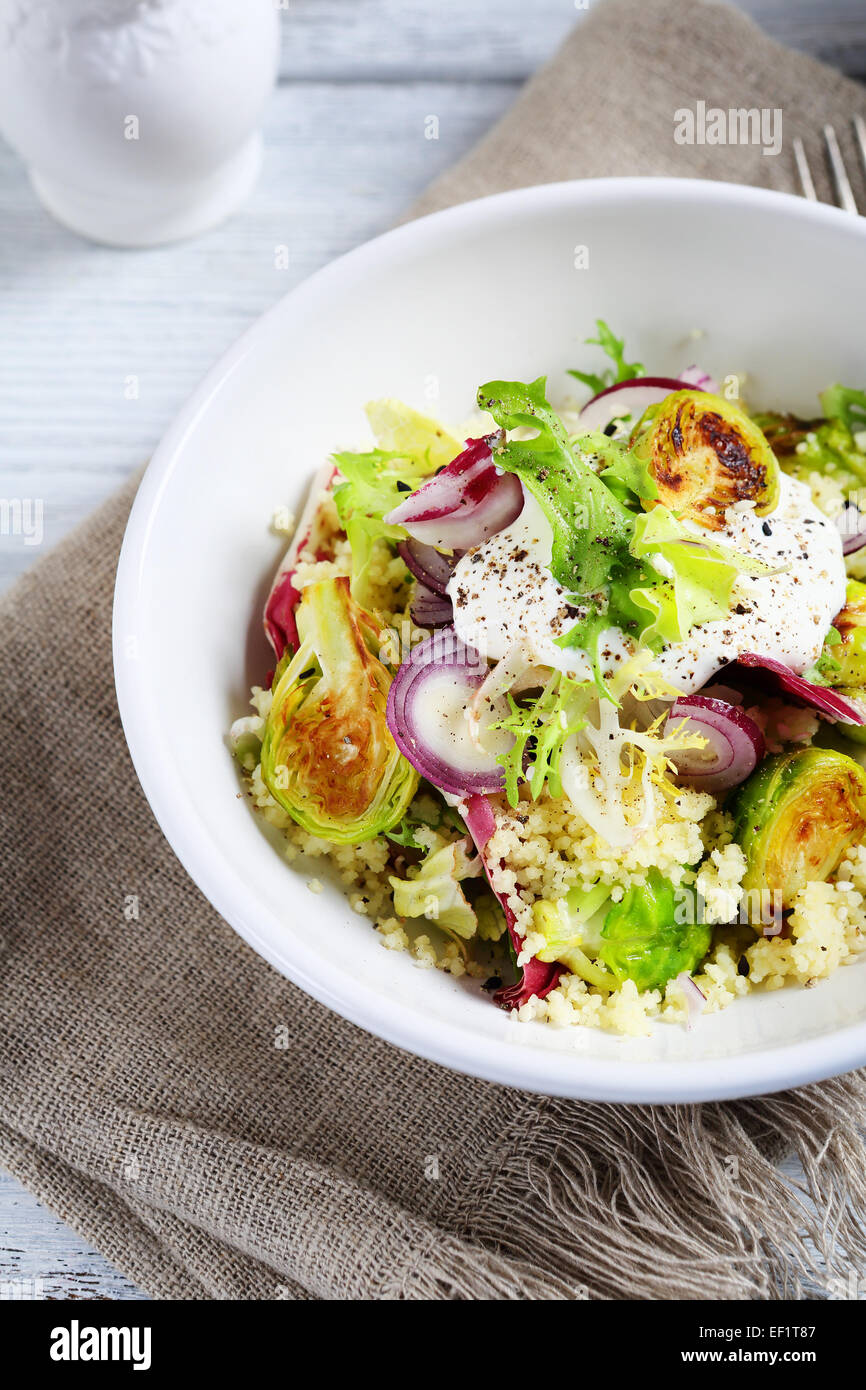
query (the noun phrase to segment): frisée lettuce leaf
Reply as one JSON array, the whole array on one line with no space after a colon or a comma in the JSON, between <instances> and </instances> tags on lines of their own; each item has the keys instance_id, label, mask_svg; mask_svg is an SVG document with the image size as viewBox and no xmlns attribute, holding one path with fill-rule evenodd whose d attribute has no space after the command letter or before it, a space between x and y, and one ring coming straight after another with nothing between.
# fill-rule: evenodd
<instances>
[{"instance_id":1,"label":"fris\u00e9e lettuce leaf","mask_svg":"<svg viewBox=\"0 0 866 1390\"><path fill-rule=\"evenodd\" d=\"M460 453L463 446L436 423L396 400L379 400L368 404L366 411L378 447L365 452L339 452L332 457L342 479L332 490L340 522L350 542L352 558L351 592L354 598L365 607L369 603L368 584L369 568L376 542L383 540L397 541L406 537L401 526L385 523L384 518L439 468L450 462Z\"/></svg>"},{"instance_id":2,"label":"fris\u00e9e lettuce leaf","mask_svg":"<svg viewBox=\"0 0 866 1390\"><path fill-rule=\"evenodd\" d=\"M585 708L592 685L571 680L559 671L553 671L538 699L529 705L518 704L509 692L510 714L494 726L513 734L514 740L510 748L496 758L505 771L505 790L512 808L518 805L520 783L526 779L533 799L538 799L546 782L553 797L562 797L562 786L559 768L563 745L566 739L585 725ZM529 756L532 762L525 766Z\"/></svg>"},{"instance_id":3,"label":"fris\u00e9e lettuce leaf","mask_svg":"<svg viewBox=\"0 0 866 1390\"><path fill-rule=\"evenodd\" d=\"M546 379L542 377L531 383L490 381L478 389L479 408L489 411L500 427L512 431L528 426L537 432L532 439L510 439L493 449L496 466L516 474L541 505L553 529L551 571L555 579L569 591L588 596L605 586L615 559L627 556L634 521L630 512L592 468L577 455L563 423L545 398Z\"/></svg>"},{"instance_id":4,"label":"fris\u00e9e lettuce leaf","mask_svg":"<svg viewBox=\"0 0 866 1390\"><path fill-rule=\"evenodd\" d=\"M569 374L587 386L595 396L608 387L621 381L645 375L645 366L639 362L630 363L625 360L625 339L618 339L606 323L599 319L596 323L598 337L585 339L586 344L600 346L614 365L600 373L589 373L571 369Z\"/></svg>"}]
</instances>

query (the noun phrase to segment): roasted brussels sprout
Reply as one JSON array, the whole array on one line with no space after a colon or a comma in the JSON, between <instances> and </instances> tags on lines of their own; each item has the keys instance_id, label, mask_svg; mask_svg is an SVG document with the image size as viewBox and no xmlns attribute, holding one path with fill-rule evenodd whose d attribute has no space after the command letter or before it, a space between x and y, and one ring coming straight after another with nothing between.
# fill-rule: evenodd
<instances>
[{"instance_id":1,"label":"roasted brussels sprout","mask_svg":"<svg viewBox=\"0 0 866 1390\"><path fill-rule=\"evenodd\" d=\"M696 920L677 920L682 916L697 919L696 911L681 912L675 898L673 886L657 869L650 869L645 885L630 887L620 903L614 905L605 918L598 957L621 983L631 979L640 991L663 988L667 981L683 971L693 972L709 950L712 930L706 923ZM684 900L690 904L697 900L689 893Z\"/></svg>"},{"instance_id":2,"label":"roasted brussels sprout","mask_svg":"<svg viewBox=\"0 0 866 1390\"><path fill-rule=\"evenodd\" d=\"M292 659L282 661L275 674L272 703L266 722L261 758L262 777L271 793L282 808L310 833L340 843L360 843L399 824L416 790L419 776L398 750L386 723L386 699L392 676L377 654L384 636L377 622L351 599L348 577L317 581L305 587L296 614L300 646Z\"/></svg>"},{"instance_id":3,"label":"roasted brussels sprout","mask_svg":"<svg viewBox=\"0 0 866 1390\"><path fill-rule=\"evenodd\" d=\"M636 455L648 468L659 491L656 502L712 531L723 528L725 509L741 500L754 500L758 514L770 513L776 504L779 486L779 465L761 430L738 406L708 392L685 390L674 392L657 405L649 407L637 425L631 441Z\"/></svg>"},{"instance_id":4,"label":"roasted brussels sprout","mask_svg":"<svg viewBox=\"0 0 866 1390\"><path fill-rule=\"evenodd\" d=\"M815 679L820 683L831 687L866 713L866 584L849 579L846 591L846 604L835 618L815 668ZM858 743L866 743L866 724L860 725L839 719L834 727L848 739Z\"/></svg>"},{"instance_id":5,"label":"roasted brussels sprout","mask_svg":"<svg viewBox=\"0 0 866 1390\"><path fill-rule=\"evenodd\" d=\"M778 895L783 909L792 906L795 895L809 881L824 881L834 873L847 850L860 841L866 828L866 772L842 752L813 746L767 758L739 790L729 808L734 818L734 836L745 852L747 867L742 886L747 894Z\"/></svg>"},{"instance_id":6,"label":"roasted brussels sprout","mask_svg":"<svg viewBox=\"0 0 866 1390\"><path fill-rule=\"evenodd\" d=\"M829 683L836 687L853 688L862 698L866 696L866 585L849 579L846 590L846 604L834 620L833 625L839 637L828 653L834 664L828 674Z\"/></svg>"}]
</instances>

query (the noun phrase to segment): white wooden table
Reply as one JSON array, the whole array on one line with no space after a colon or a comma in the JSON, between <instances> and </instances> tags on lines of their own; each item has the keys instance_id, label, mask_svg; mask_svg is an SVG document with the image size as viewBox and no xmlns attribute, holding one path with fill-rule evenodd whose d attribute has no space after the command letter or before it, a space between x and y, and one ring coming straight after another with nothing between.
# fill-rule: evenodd
<instances>
[{"instance_id":1,"label":"white wooden table","mask_svg":"<svg viewBox=\"0 0 866 1390\"><path fill-rule=\"evenodd\" d=\"M147 458L169 421L204 372L249 322L294 284L340 253L385 229L436 174L455 162L508 106L525 77L552 52L581 14L574 0L346 0L291 0L285 15L281 80L267 113L264 175L248 204L231 222L196 241L160 250L129 253L94 247L59 228L37 206L16 158L0 144L0 499L42 500L45 536L38 546L21 535L0 535L0 588L9 584ZM0 1296L137 1298L143 1295L9 1177L0 1176ZM866 7L863 0L744 0L743 5L773 36L866 78ZM424 139L425 117L439 117L439 140ZM289 247L289 269L277 269L276 247Z\"/></svg>"}]
</instances>

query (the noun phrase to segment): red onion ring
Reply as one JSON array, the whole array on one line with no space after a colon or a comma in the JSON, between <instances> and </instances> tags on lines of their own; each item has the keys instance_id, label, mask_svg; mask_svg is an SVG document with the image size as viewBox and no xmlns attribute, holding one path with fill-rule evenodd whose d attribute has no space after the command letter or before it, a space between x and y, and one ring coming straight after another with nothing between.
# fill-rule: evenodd
<instances>
[{"instance_id":1,"label":"red onion ring","mask_svg":"<svg viewBox=\"0 0 866 1390\"><path fill-rule=\"evenodd\" d=\"M703 390L718 395L718 382L696 364L692 364L684 369L680 374L680 380L691 389Z\"/></svg>"},{"instance_id":2,"label":"red onion ring","mask_svg":"<svg viewBox=\"0 0 866 1390\"><path fill-rule=\"evenodd\" d=\"M690 1031L701 1014L706 1004L706 997L688 971L682 971L675 977L684 995L687 1009L687 1030Z\"/></svg>"},{"instance_id":3,"label":"red onion ring","mask_svg":"<svg viewBox=\"0 0 866 1390\"><path fill-rule=\"evenodd\" d=\"M685 721L690 731L699 732L708 742L708 747L671 754L680 779L699 789L712 793L727 790L745 780L765 754L765 740L757 724L738 707L718 699L700 695L679 698L673 705L664 729L667 733Z\"/></svg>"},{"instance_id":4,"label":"red onion ring","mask_svg":"<svg viewBox=\"0 0 866 1390\"><path fill-rule=\"evenodd\" d=\"M843 555L849 555L862 548L866 543L866 517L853 502L847 501L833 519L842 539Z\"/></svg>"},{"instance_id":5,"label":"red onion ring","mask_svg":"<svg viewBox=\"0 0 866 1390\"><path fill-rule=\"evenodd\" d=\"M650 405L658 403L675 391L700 389L683 380L663 377L640 377L619 382L598 393L581 410L578 418L581 426L587 430L602 430L614 419L628 414L636 421Z\"/></svg>"},{"instance_id":6,"label":"red onion ring","mask_svg":"<svg viewBox=\"0 0 866 1390\"><path fill-rule=\"evenodd\" d=\"M516 475L498 472L491 451L504 437L500 430L489 436L468 441L464 452L407 498L385 518L386 522L403 526L414 539L428 545L455 550L464 550L479 544L511 523L522 511L524 499L522 487Z\"/></svg>"},{"instance_id":7,"label":"red onion ring","mask_svg":"<svg viewBox=\"0 0 866 1390\"><path fill-rule=\"evenodd\" d=\"M778 660L752 653L743 653L738 658L738 663L748 668L759 669L767 673L771 684L777 685L800 703L817 710L834 720L861 725L865 722L863 713L849 700L832 689L814 684L796 674Z\"/></svg>"},{"instance_id":8,"label":"red onion ring","mask_svg":"<svg viewBox=\"0 0 866 1390\"><path fill-rule=\"evenodd\" d=\"M448 596L433 591L419 581L416 581L414 592L410 606L411 617L419 627L438 628L452 623L454 618L453 607Z\"/></svg>"},{"instance_id":9,"label":"red onion ring","mask_svg":"<svg viewBox=\"0 0 866 1390\"><path fill-rule=\"evenodd\" d=\"M449 556L411 537L408 541L400 542L397 549L413 576L429 589L438 594L444 595L456 564L463 552L455 552Z\"/></svg>"},{"instance_id":10,"label":"red onion ring","mask_svg":"<svg viewBox=\"0 0 866 1390\"><path fill-rule=\"evenodd\" d=\"M515 918L505 896L492 887L490 862L484 851L496 827L494 813L486 796L476 794L466 798L464 820L478 850L490 887L503 909L511 942L516 954L520 954L524 940L517 931ZM565 968L558 963L545 963L534 957L522 967L521 979L513 985L501 988L494 993L494 999L504 1010L518 1009L533 996L542 999L556 987Z\"/></svg>"},{"instance_id":11,"label":"red onion ring","mask_svg":"<svg viewBox=\"0 0 866 1390\"><path fill-rule=\"evenodd\" d=\"M386 712L388 726L399 749L413 766L437 788L457 796L498 791L503 786L504 772L491 753L487 768L461 768L458 764L446 761L429 742L417 716L417 698L428 682L447 674L455 687L462 688L468 709L476 688L487 676L487 664L475 650L462 643L451 626L438 630L415 647L399 668L389 689Z\"/></svg>"}]
</instances>

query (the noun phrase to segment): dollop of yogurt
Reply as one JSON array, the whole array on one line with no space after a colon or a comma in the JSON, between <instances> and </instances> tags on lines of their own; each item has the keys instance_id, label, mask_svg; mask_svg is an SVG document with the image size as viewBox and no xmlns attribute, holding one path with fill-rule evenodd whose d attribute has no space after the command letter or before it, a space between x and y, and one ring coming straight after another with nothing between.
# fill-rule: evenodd
<instances>
[{"instance_id":1,"label":"dollop of yogurt","mask_svg":"<svg viewBox=\"0 0 866 1390\"><path fill-rule=\"evenodd\" d=\"M672 684L686 694L699 690L724 666L746 651L772 657L799 674L817 661L828 627L845 602L846 578L841 539L836 526L814 505L807 485L782 474L778 504L772 513L760 518L749 503L728 509L724 525L712 537L763 561L776 572L759 576L738 575L734 583L729 615L694 627L684 641L664 647L654 664ZM460 558L448 586L458 637L490 660L498 660L520 645L530 661L566 671L578 679L591 679L591 667L585 653L555 645L582 614L551 574L552 530L539 504L526 491L523 510L512 524ZM603 674L609 675L636 650L634 640L613 626L604 633L599 649ZM658 572L665 572L659 556Z\"/></svg>"},{"instance_id":2,"label":"dollop of yogurt","mask_svg":"<svg viewBox=\"0 0 866 1390\"><path fill-rule=\"evenodd\" d=\"M530 663L561 669L581 680L592 679L591 663L581 649L565 649L555 644L584 612L580 607L569 602L567 594L550 573L553 537L550 525L539 503L524 489L524 507L515 521L482 544L468 551L458 562L447 588L454 610L454 626L461 640L490 660L498 660L519 646ZM602 667L606 675L630 655L634 644L615 627L604 634Z\"/></svg>"}]
</instances>

